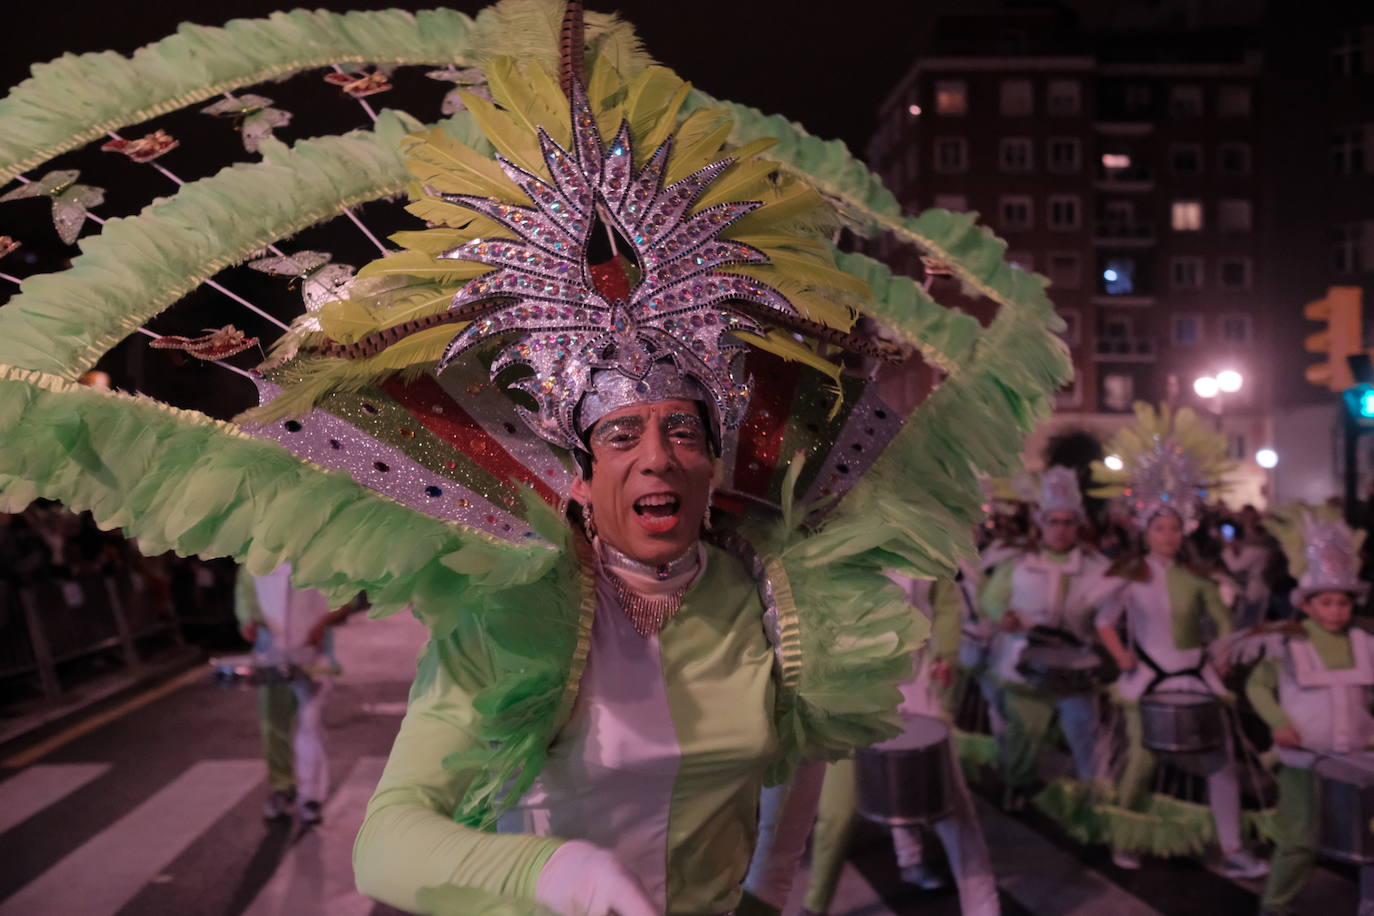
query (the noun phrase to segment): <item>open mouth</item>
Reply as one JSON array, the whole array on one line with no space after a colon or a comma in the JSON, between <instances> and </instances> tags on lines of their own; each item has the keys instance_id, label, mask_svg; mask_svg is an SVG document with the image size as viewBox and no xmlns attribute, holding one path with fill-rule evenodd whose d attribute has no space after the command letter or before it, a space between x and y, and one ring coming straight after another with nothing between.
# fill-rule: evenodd
<instances>
[{"instance_id":1,"label":"open mouth","mask_svg":"<svg viewBox=\"0 0 1374 916\"><path fill-rule=\"evenodd\" d=\"M639 523L652 533L666 532L676 524L681 509L681 498L672 493L659 493L642 496L632 504Z\"/></svg>"}]
</instances>

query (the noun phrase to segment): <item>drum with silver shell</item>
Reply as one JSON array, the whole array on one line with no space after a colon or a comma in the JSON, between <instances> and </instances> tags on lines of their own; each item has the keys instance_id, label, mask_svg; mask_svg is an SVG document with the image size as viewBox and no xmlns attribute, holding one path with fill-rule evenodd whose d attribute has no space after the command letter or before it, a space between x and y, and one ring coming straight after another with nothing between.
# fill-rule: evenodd
<instances>
[{"instance_id":1,"label":"drum with silver shell","mask_svg":"<svg viewBox=\"0 0 1374 916\"><path fill-rule=\"evenodd\" d=\"M1374 753L1325 755L1313 765L1313 773L1317 783L1320 815L1317 836L1317 846L1321 853L1346 862L1363 866L1374 865Z\"/></svg>"},{"instance_id":2,"label":"drum with silver shell","mask_svg":"<svg viewBox=\"0 0 1374 916\"><path fill-rule=\"evenodd\" d=\"M212 657L209 661L213 680L217 685L227 688L262 686L289 682L296 674L296 670L293 666L281 664L275 665L264 663L263 659L251 654Z\"/></svg>"},{"instance_id":3,"label":"drum with silver shell","mask_svg":"<svg viewBox=\"0 0 1374 916\"><path fill-rule=\"evenodd\" d=\"M953 808L955 793L951 768L950 730L943 721L929 716L909 715L903 717L904 729L902 734L888 741L857 751L855 759L858 790L858 812L867 819L891 826L906 826L936 821L948 815Z\"/></svg>"},{"instance_id":4,"label":"drum with silver shell","mask_svg":"<svg viewBox=\"0 0 1374 916\"><path fill-rule=\"evenodd\" d=\"M1151 751L1186 754L1213 750L1223 747L1227 733L1222 703L1211 693L1180 691L1160 691L1146 694L1140 698L1139 703L1142 725L1142 744Z\"/></svg>"},{"instance_id":5,"label":"drum with silver shell","mask_svg":"<svg viewBox=\"0 0 1374 916\"><path fill-rule=\"evenodd\" d=\"M1030 645L1021 652L1015 669L1032 685L1060 696L1068 696L1092 692L1108 682L1104 675L1102 658L1094 649L1085 646L1053 645Z\"/></svg>"}]
</instances>

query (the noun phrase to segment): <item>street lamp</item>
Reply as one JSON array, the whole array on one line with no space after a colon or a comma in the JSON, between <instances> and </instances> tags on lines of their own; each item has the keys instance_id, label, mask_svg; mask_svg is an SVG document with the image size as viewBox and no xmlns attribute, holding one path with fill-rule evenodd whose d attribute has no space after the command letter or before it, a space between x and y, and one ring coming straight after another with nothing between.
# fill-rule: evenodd
<instances>
[{"instance_id":1,"label":"street lamp","mask_svg":"<svg viewBox=\"0 0 1374 916\"><path fill-rule=\"evenodd\" d=\"M1262 469L1271 470L1277 466L1279 459L1277 452L1273 448L1265 447L1258 450L1255 455L1255 461Z\"/></svg>"},{"instance_id":2,"label":"street lamp","mask_svg":"<svg viewBox=\"0 0 1374 916\"><path fill-rule=\"evenodd\" d=\"M1244 382L1243 375L1234 369L1225 369L1212 376L1201 376L1194 380L1193 388L1198 397L1209 402L1209 408L1215 416L1218 431L1222 430L1222 418L1225 395L1240 392Z\"/></svg>"},{"instance_id":3,"label":"street lamp","mask_svg":"<svg viewBox=\"0 0 1374 916\"><path fill-rule=\"evenodd\" d=\"M1199 397L1209 400L1216 397L1220 391L1220 387L1217 378L1210 376L1198 377L1194 382L1193 387L1195 392Z\"/></svg>"},{"instance_id":4,"label":"street lamp","mask_svg":"<svg viewBox=\"0 0 1374 916\"><path fill-rule=\"evenodd\" d=\"M1217 387L1224 393L1235 393L1239 391L1243 384L1243 378L1240 373L1232 369L1228 369L1217 374L1216 379Z\"/></svg>"},{"instance_id":5,"label":"street lamp","mask_svg":"<svg viewBox=\"0 0 1374 916\"><path fill-rule=\"evenodd\" d=\"M1105 457L1104 464L1109 470L1115 471L1119 471L1123 469L1124 465L1123 460L1118 456L1113 454Z\"/></svg>"}]
</instances>

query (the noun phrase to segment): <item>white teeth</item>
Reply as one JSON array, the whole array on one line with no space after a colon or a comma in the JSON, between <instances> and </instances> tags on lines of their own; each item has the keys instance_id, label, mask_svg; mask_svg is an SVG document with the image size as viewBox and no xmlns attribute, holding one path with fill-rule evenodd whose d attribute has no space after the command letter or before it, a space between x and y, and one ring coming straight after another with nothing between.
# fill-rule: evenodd
<instances>
[{"instance_id":1,"label":"white teeth","mask_svg":"<svg viewBox=\"0 0 1374 916\"><path fill-rule=\"evenodd\" d=\"M658 506L675 504L679 500L676 496L669 494L655 494L642 497L635 502L639 505L648 506Z\"/></svg>"}]
</instances>

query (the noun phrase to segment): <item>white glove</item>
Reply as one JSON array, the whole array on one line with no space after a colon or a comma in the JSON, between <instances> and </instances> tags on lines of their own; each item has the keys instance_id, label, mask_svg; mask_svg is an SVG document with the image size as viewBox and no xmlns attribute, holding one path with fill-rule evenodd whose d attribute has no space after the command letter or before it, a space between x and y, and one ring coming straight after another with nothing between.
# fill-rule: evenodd
<instances>
[{"instance_id":1,"label":"white glove","mask_svg":"<svg viewBox=\"0 0 1374 916\"><path fill-rule=\"evenodd\" d=\"M535 893L536 900L563 916L661 916L636 878L608 851L588 842L578 840L564 843L549 858L539 875Z\"/></svg>"}]
</instances>

